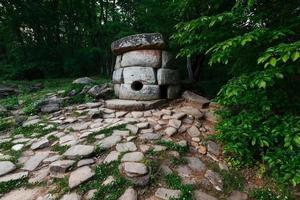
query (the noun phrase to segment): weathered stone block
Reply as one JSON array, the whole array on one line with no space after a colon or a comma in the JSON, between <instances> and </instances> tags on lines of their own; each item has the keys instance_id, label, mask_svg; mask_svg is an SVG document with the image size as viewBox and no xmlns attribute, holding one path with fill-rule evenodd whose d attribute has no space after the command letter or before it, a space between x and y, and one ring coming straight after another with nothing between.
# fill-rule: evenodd
<instances>
[{"instance_id":1,"label":"weathered stone block","mask_svg":"<svg viewBox=\"0 0 300 200\"><path fill-rule=\"evenodd\" d=\"M123 68L119 68L119 69L114 70L113 75L113 83L122 83L123 81Z\"/></svg>"},{"instance_id":2,"label":"weathered stone block","mask_svg":"<svg viewBox=\"0 0 300 200\"><path fill-rule=\"evenodd\" d=\"M114 84L114 90L115 96L119 97L119 93L120 87L121 84Z\"/></svg>"},{"instance_id":3,"label":"weathered stone block","mask_svg":"<svg viewBox=\"0 0 300 200\"><path fill-rule=\"evenodd\" d=\"M122 55L118 55L116 58L115 69L117 69L121 68L121 65Z\"/></svg>"},{"instance_id":4,"label":"weathered stone block","mask_svg":"<svg viewBox=\"0 0 300 200\"><path fill-rule=\"evenodd\" d=\"M166 45L163 39L163 36L159 33L143 33L145 34L140 34L128 36L120 39L112 43L111 48L113 53L117 55L133 50L142 49L164 49Z\"/></svg>"},{"instance_id":5,"label":"weathered stone block","mask_svg":"<svg viewBox=\"0 0 300 200\"><path fill-rule=\"evenodd\" d=\"M174 66L172 66L174 63L174 57L170 52L166 51L162 51L162 63L161 67L164 68L171 68Z\"/></svg>"},{"instance_id":6,"label":"weathered stone block","mask_svg":"<svg viewBox=\"0 0 300 200\"><path fill-rule=\"evenodd\" d=\"M159 68L161 65L161 51L159 50L134 50L136 51L131 51L123 54L121 63L121 67L140 66L144 67L148 67Z\"/></svg>"},{"instance_id":7,"label":"weathered stone block","mask_svg":"<svg viewBox=\"0 0 300 200\"><path fill-rule=\"evenodd\" d=\"M159 99L160 97L160 89L158 85L142 85L142 88L138 89L131 88L133 84L121 84L120 90L119 93L119 98L122 99L142 100L152 100Z\"/></svg>"},{"instance_id":8,"label":"weathered stone block","mask_svg":"<svg viewBox=\"0 0 300 200\"><path fill-rule=\"evenodd\" d=\"M180 94L181 89L180 85L170 85L169 87L168 85L167 92L167 98L169 99L173 99L177 98Z\"/></svg>"},{"instance_id":9,"label":"weathered stone block","mask_svg":"<svg viewBox=\"0 0 300 200\"><path fill-rule=\"evenodd\" d=\"M156 74L153 68L149 67L126 67L128 68L124 68L123 77L124 75L124 83L127 84L132 84L133 82L138 81L144 84L156 84Z\"/></svg>"},{"instance_id":10,"label":"weathered stone block","mask_svg":"<svg viewBox=\"0 0 300 200\"><path fill-rule=\"evenodd\" d=\"M179 74L177 70L167 69L162 68L158 70L157 75L157 80L159 85L164 85L175 84L179 84L180 79Z\"/></svg>"}]
</instances>

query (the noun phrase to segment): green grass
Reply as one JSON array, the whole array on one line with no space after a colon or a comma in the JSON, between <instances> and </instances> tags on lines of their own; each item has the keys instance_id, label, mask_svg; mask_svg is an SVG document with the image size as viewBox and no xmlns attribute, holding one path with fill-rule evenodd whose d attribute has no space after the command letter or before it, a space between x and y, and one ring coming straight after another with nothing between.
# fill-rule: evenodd
<instances>
[{"instance_id":1,"label":"green grass","mask_svg":"<svg viewBox=\"0 0 300 200\"><path fill-rule=\"evenodd\" d=\"M186 146L182 146L173 142L169 141L157 141L156 143L160 145L164 145L163 146L167 147L167 150L171 150L176 151L181 154L181 155L186 153L187 151L188 153L188 147Z\"/></svg>"},{"instance_id":2,"label":"green grass","mask_svg":"<svg viewBox=\"0 0 300 200\"><path fill-rule=\"evenodd\" d=\"M290 192L286 192L278 191L280 192L275 192L268 188L257 188L252 190L249 195L252 199L257 200L291 200L295 199L291 197L289 193Z\"/></svg>"},{"instance_id":3,"label":"green grass","mask_svg":"<svg viewBox=\"0 0 300 200\"><path fill-rule=\"evenodd\" d=\"M22 187L26 186L28 183L28 178L21 178L21 179L5 182L1 182L0 185L0 195L2 195L11 191L12 190Z\"/></svg>"},{"instance_id":4,"label":"green grass","mask_svg":"<svg viewBox=\"0 0 300 200\"><path fill-rule=\"evenodd\" d=\"M180 156L181 157L172 157L171 160L170 160L172 164L178 166L179 165L183 165L188 164L188 160L184 157Z\"/></svg>"},{"instance_id":5,"label":"green grass","mask_svg":"<svg viewBox=\"0 0 300 200\"><path fill-rule=\"evenodd\" d=\"M118 200L119 198L124 192L128 187L132 186L132 184L127 180L123 177L121 175L119 171L118 167L120 163L119 161L115 161L109 164L102 164L97 166L95 170L95 176L91 180L86 183L82 184L79 188L79 192L83 194L90 190L95 189L97 190L93 198L93 200L101 199L112 200ZM110 184L105 186L102 185L102 183L108 176L113 176L115 180Z\"/></svg>"},{"instance_id":6,"label":"green grass","mask_svg":"<svg viewBox=\"0 0 300 200\"><path fill-rule=\"evenodd\" d=\"M69 146L65 145L61 146L57 144L58 145L54 145L51 149L53 151L57 152L61 155L65 153L69 148Z\"/></svg>"},{"instance_id":7,"label":"green grass","mask_svg":"<svg viewBox=\"0 0 300 200\"><path fill-rule=\"evenodd\" d=\"M54 191L50 191L52 192L59 193L57 194L63 195L65 193L69 192L70 190L68 182L68 177L63 177L65 178L54 178L53 180L53 184L55 184L57 186Z\"/></svg>"},{"instance_id":8,"label":"green grass","mask_svg":"<svg viewBox=\"0 0 300 200\"><path fill-rule=\"evenodd\" d=\"M182 182L181 177L174 173L172 173L165 176L165 181L166 183L171 189L180 190L182 193L179 199L177 200L188 200L193 199L193 193L194 189L195 189L193 185L186 185L182 184ZM175 200L175 198L171 199L174 200Z\"/></svg>"},{"instance_id":9,"label":"green grass","mask_svg":"<svg viewBox=\"0 0 300 200\"><path fill-rule=\"evenodd\" d=\"M25 136L23 137L28 137L30 138L35 137L33 138L41 137L55 130L56 129L55 125L53 128L47 129L45 131L44 126L38 125L30 125L32 126L21 127L23 126L18 127L12 131L12 136L21 134Z\"/></svg>"}]
</instances>

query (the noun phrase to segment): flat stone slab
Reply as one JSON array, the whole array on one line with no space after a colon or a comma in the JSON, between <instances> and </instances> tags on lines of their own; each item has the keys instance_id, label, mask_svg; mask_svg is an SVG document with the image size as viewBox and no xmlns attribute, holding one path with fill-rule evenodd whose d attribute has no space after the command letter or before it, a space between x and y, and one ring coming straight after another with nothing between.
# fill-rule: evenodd
<instances>
[{"instance_id":1,"label":"flat stone slab","mask_svg":"<svg viewBox=\"0 0 300 200\"><path fill-rule=\"evenodd\" d=\"M119 152L125 152L132 151L136 151L137 149L136 145L132 142L128 142L126 143L120 143L116 145L116 150Z\"/></svg>"},{"instance_id":2,"label":"flat stone slab","mask_svg":"<svg viewBox=\"0 0 300 200\"><path fill-rule=\"evenodd\" d=\"M155 196L161 199L165 200L174 199L172 198L176 199L180 197L181 195L181 191L179 190L174 190L163 188L158 188L156 192L155 191Z\"/></svg>"},{"instance_id":3,"label":"flat stone slab","mask_svg":"<svg viewBox=\"0 0 300 200\"><path fill-rule=\"evenodd\" d=\"M133 50L144 49L164 49L166 45L163 39L163 38L162 34L158 33L145 33L141 34L138 34L125 37L118 40L112 43L111 46L112 52L117 55Z\"/></svg>"},{"instance_id":4,"label":"flat stone slab","mask_svg":"<svg viewBox=\"0 0 300 200\"><path fill-rule=\"evenodd\" d=\"M147 110L151 109L156 108L165 104L167 100L163 99L147 101L128 100L115 99L111 99L113 100L109 100L105 101L105 107L111 109L119 110L134 111L140 111Z\"/></svg>"},{"instance_id":5,"label":"flat stone slab","mask_svg":"<svg viewBox=\"0 0 300 200\"><path fill-rule=\"evenodd\" d=\"M26 162L23 167L22 169L24 170L31 171L35 170L40 164L43 160L47 158L49 154L49 152L38 152L27 161Z\"/></svg>"},{"instance_id":6,"label":"flat stone slab","mask_svg":"<svg viewBox=\"0 0 300 200\"><path fill-rule=\"evenodd\" d=\"M121 136L115 135L117 136L112 135L112 136L107 137L100 141L98 144L101 149L108 149L112 147L122 140Z\"/></svg>"},{"instance_id":7,"label":"flat stone slab","mask_svg":"<svg viewBox=\"0 0 300 200\"><path fill-rule=\"evenodd\" d=\"M35 188L31 189L20 188L12 191L8 193L1 198L1 200L31 200L36 199L36 198L39 194L40 191L39 188Z\"/></svg>"},{"instance_id":8,"label":"flat stone slab","mask_svg":"<svg viewBox=\"0 0 300 200\"><path fill-rule=\"evenodd\" d=\"M120 200L135 200L139 199L137 197L137 191L132 188L128 188L124 193L119 199Z\"/></svg>"},{"instance_id":9,"label":"flat stone slab","mask_svg":"<svg viewBox=\"0 0 300 200\"><path fill-rule=\"evenodd\" d=\"M121 63L121 67L125 67L138 66L144 67L159 68L161 65L161 51L159 50L134 50L136 51L131 51L123 54ZM124 82L125 80L125 70L124 72ZM143 72L146 73L146 72L147 71Z\"/></svg>"},{"instance_id":10,"label":"flat stone slab","mask_svg":"<svg viewBox=\"0 0 300 200\"><path fill-rule=\"evenodd\" d=\"M87 157L89 156L94 152L95 148L94 146L88 145L77 145L70 147L63 155L70 159L73 159L79 157Z\"/></svg>"},{"instance_id":11,"label":"flat stone slab","mask_svg":"<svg viewBox=\"0 0 300 200\"><path fill-rule=\"evenodd\" d=\"M194 192L194 196L196 200L218 200L218 199L214 197L199 190L198 190Z\"/></svg>"},{"instance_id":12,"label":"flat stone slab","mask_svg":"<svg viewBox=\"0 0 300 200\"><path fill-rule=\"evenodd\" d=\"M74 188L84 182L88 180L93 177L95 173L92 171L90 167L86 166L79 168L72 172L71 173L69 179L69 187L70 189Z\"/></svg>"},{"instance_id":13,"label":"flat stone slab","mask_svg":"<svg viewBox=\"0 0 300 200\"><path fill-rule=\"evenodd\" d=\"M28 172L17 172L19 173L10 174L0 177L0 183L9 181L18 180L22 178L24 178L28 177Z\"/></svg>"},{"instance_id":14,"label":"flat stone slab","mask_svg":"<svg viewBox=\"0 0 300 200\"><path fill-rule=\"evenodd\" d=\"M137 87L132 84L121 84L119 92L119 97L120 99L129 100L140 100L145 101L152 100L156 100L160 98L160 87L157 85L143 85L143 84L138 82L138 84L142 84L141 85L137 86L142 88L135 89L133 88Z\"/></svg>"},{"instance_id":15,"label":"flat stone slab","mask_svg":"<svg viewBox=\"0 0 300 200\"><path fill-rule=\"evenodd\" d=\"M124 154L121 160L121 162L141 162L144 158L144 154L141 152L132 152Z\"/></svg>"},{"instance_id":16,"label":"flat stone slab","mask_svg":"<svg viewBox=\"0 0 300 200\"><path fill-rule=\"evenodd\" d=\"M74 160L59 160L57 161L56 161L50 164L50 172L53 173L64 173L68 170L67 169L71 167L75 162Z\"/></svg>"},{"instance_id":17,"label":"flat stone slab","mask_svg":"<svg viewBox=\"0 0 300 200\"><path fill-rule=\"evenodd\" d=\"M156 84L156 74L153 68L149 67L144 67L137 66L133 67L128 67L124 68L123 76L124 78L124 83L127 84L131 84L136 81L138 81L144 84Z\"/></svg>"},{"instance_id":18,"label":"flat stone slab","mask_svg":"<svg viewBox=\"0 0 300 200\"><path fill-rule=\"evenodd\" d=\"M123 166L124 172L128 173L134 176L139 176L144 175L148 173L148 170L146 165L142 163L130 162L126 162L122 164L124 165Z\"/></svg>"},{"instance_id":19,"label":"flat stone slab","mask_svg":"<svg viewBox=\"0 0 300 200\"><path fill-rule=\"evenodd\" d=\"M0 176L4 175L14 170L15 169L16 169L15 163L14 165L12 162L8 161L0 161Z\"/></svg>"},{"instance_id":20,"label":"flat stone slab","mask_svg":"<svg viewBox=\"0 0 300 200\"><path fill-rule=\"evenodd\" d=\"M59 200L81 200L80 194L79 196L78 194L74 192L72 193L66 194Z\"/></svg>"}]
</instances>

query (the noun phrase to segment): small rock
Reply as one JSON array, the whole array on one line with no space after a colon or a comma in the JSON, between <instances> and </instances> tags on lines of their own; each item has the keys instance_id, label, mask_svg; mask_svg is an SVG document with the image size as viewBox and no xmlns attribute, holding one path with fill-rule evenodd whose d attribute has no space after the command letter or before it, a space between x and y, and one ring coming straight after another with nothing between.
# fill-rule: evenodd
<instances>
[{"instance_id":1,"label":"small rock","mask_svg":"<svg viewBox=\"0 0 300 200\"><path fill-rule=\"evenodd\" d=\"M98 144L101 149L108 149L112 147L122 140L123 139L119 136L111 136L107 137L100 141Z\"/></svg>"},{"instance_id":2,"label":"small rock","mask_svg":"<svg viewBox=\"0 0 300 200\"><path fill-rule=\"evenodd\" d=\"M228 199L229 200L246 200L248 199L248 195L246 193L238 191L233 191L230 195Z\"/></svg>"},{"instance_id":3,"label":"small rock","mask_svg":"<svg viewBox=\"0 0 300 200\"><path fill-rule=\"evenodd\" d=\"M137 192L132 188L128 188L124 193L118 200L137 200Z\"/></svg>"},{"instance_id":4,"label":"small rock","mask_svg":"<svg viewBox=\"0 0 300 200\"><path fill-rule=\"evenodd\" d=\"M0 177L0 183L5 182L17 180L28 177L28 172L17 172L19 173L8 174L4 176Z\"/></svg>"},{"instance_id":5,"label":"small rock","mask_svg":"<svg viewBox=\"0 0 300 200\"><path fill-rule=\"evenodd\" d=\"M48 157L49 153L50 152L39 152L37 153L28 160L27 160L22 168L23 170L32 171L36 169L44 159Z\"/></svg>"},{"instance_id":6,"label":"small rock","mask_svg":"<svg viewBox=\"0 0 300 200\"><path fill-rule=\"evenodd\" d=\"M84 196L84 199L89 200L91 200L94 196L97 191L97 189L91 189L93 190L89 190Z\"/></svg>"},{"instance_id":7,"label":"small rock","mask_svg":"<svg viewBox=\"0 0 300 200\"><path fill-rule=\"evenodd\" d=\"M95 173L93 172L92 171L90 167L86 166L79 168L72 172L71 173L69 179L69 188L71 189L76 187L82 183L88 180L93 177Z\"/></svg>"},{"instance_id":8,"label":"small rock","mask_svg":"<svg viewBox=\"0 0 300 200\"><path fill-rule=\"evenodd\" d=\"M95 148L94 146L88 145L77 145L70 147L63 155L70 159L72 159L80 157L80 158L83 157L87 157L89 156L94 152Z\"/></svg>"},{"instance_id":9,"label":"small rock","mask_svg":"<svg viewBox=\"0 0 300 200\"><path fill-rule=\"evenodd\" d=\"M168 148L167 147L160 145L154 145L153 147L153 151L156 152L164 151Z\"/></svg>"},{"instance_id":10,"label":"small rock","mask_svg":"<svg viewBox=\"0 0 300 200\"><path fill-rule=\"evenodd\" d=\"M93 164L94 163L96 162L92 159L85 159L78 161L77 166L78 167L80 167Z\"/></svg>"},{"instance_id":11,"label":"small rock","mask_svg":"<svg viewBox=\"0 0 300 200\"><path fill-rule=\"evenodd\" d=\"M115 151L111 151L113 152L110 152L104 160L103 163L107 163L108 164L114 161L118 160L119 156L120 156L120 152Z\"/></svg>"},{"instance_id":12,"label":"small rock","mask_svg":"<svg viewBox=\"0 0 300 200\"><path fill-rule=\"evenodd\" d=\"M221 191L223 190L223 182L219 174L217 174L217 173L210 170L207 170L204 176L210 181L216 190Z\"/></svg>"},{"instance_id":13,"label":"small rock","mask_svg":"<svg viewBox=\"0 0 300 200\"><path fill-rule=\"evenodd\" d=\"M25 144L17 144L13 146L12 145L12 150L15 151L19 151L23 149L24 145Z\"/></svg>"},{"instance_id":14,"label":"small rock","mask_svg":"<svg viewBox=\"0 0 300 200\"><path fill-rule=\"evenodd\" d=\"M81 77L83 78L79 78L73 81L72 83L75 84L85 84L83 85L91 84L95 82L94 80L88 77Z\"/></svg>"},{"instance_id":15,"label":"small rock","mask_svg":"<svg viewBox=\"0 0 300 200\"><path fill-rule=\"evenodd\" d=\"M177 133L177 129L173 127L169 127L165 129L165 134L169 136L170 137Z\"/></svg>"},{"instance_id":16,"label":"small rock","mask_svg":"<svg viewBox=\"0 0 300 200\"><path fill-rule=\"evenodd\" d=\"M41 112L44 113L51 113L56 112L60 110L60 104L56 103L50 103L52 104L47 104L42 106L41 108Z\"/></svg>"},{"instance_id":17,"label":"small rock","mask_svg":"<svg viewBox=\"0 0 300 200\"><path fill-rule=\"evenodd\" d=\"M160 138L162 136L160 134L154 133L147 133L139 135L139 138L142 140L156 140Z\"/></svg>"},{"instance_id":18,"label":"small rock","mask_svg":"<svg viewBox=\"0 0 300 200\"><path fill-rule=\"evenodd\" d=\"M188 115L192 115L193 116L197 119L199 119L203 117L203 113L201 112L196 108L189 106L184 106L186 107L182 107L181 110L182 112Z\"/></svg>"},{"instance_id":19,"label":"small rock","mask_svg":"<svg viewBox=\"0 0 300 200\"><path fill-rule=\"evenodd\" d=\"M143 123L139 123L135 125L140 129L145 129L149 127L149 123L147 122L141 122Z\"/></svg>"},{"instance_id":20,"label":"small rock","mask_svg":"<svg viewBox=\"0 0 300 200\"><path fill-rule=\"evenodd\" d=\"M212 141L208 141L207 146L207 148L208 152L209 152L217 156L219 156L220 152L220 148L218 144Z\"/></svg>"},{"instance_id":21,"label":"small rock","mask_svg":"<svg viewBox=\"0 0 300 200\"><path fill-rule=\"evenodd\" d=\"M196 157L187 157L188 163L188 165L192 170L197 171L204 171L206 168L205 164L198 158Z\"/></svg>"},{"instance_id":22,"label":"small rock","mask_svg":"<svg viewBox=\"0 0 300 200\"><path fill-rule=\"evenodd\" d=\"M65 194L60 200L81 200L80 194L79 196L77 193L67 193L69 194Z\"/></svg>"},{"instance_id":23,"label":"small rock","mask_svg":"<svg viewBox=\"0 0 300 200\"><path fill-rule=\"evenodd\" d=\"M11 163L13 162L7 161L0 161L0 176L4 175L16 169L16 168L15 164Z\"/></svg>"},{"instance_id":24,"label":"small rock","mask_svg":"<svg viewBox=\"0 0 300 200\"><path fill-rule=\"evenodd\" d=\"M193 137L199 137L201 133L200 132L196 126L191 126L187 131L190 136Z\"/></svg>"},{"instance_id":25,"label":"small rock","mask_svg":"<svg viewBox=\"0 0 300 200\"><path fill-rule=\"evenodd\" d=\"M73 160L60 160L56 161L50 164L50 172L53 173L64 173L76 162Z\"/></svg>"},{"instance_id":26,"label":"small rock","mask_svg":"<svg viewBox=\"0 0 300 200\"><path fill-rule=\"evenodd\" d=\"M179 129L182 123L180 120L175 119L171 119L170 121L169 119L169 126L173 127L177 129Z\"/></svg>"},{"instance_id":27,"label":"small rock","mask_svg":"<svg viewBox=\"0 0 300 200\"><path fill-rule=\"evenodd\" d=\"M49 168L47 167L45 168L43 168L37 171L33 172L33 174L28 181L29 183L34 184L40 183L44 181L44 178L48 176L49 172Z\"/></svg>"},{"instance_id":28,"label":"small rock","mask_svg":"<svg viewBox=\"0 0 300 200\"><path fill-rule=\"evenodd\" d=\"M138 132L139 128L136 126L131 124L127 124L126 126L126 130L127 128L132 134L136 135Z\"/></svg>"},{"instance_id":29,"label":"small rock","mask_svg":"<svg viewBox=\"0 0 300 200\"><path fill-rule=\"evenodd\" d=\"M127 162L123 163L123 168L125 172L131 175L136 176L144 175L148 173L148 170L145 164L141 163L131 162Z\"/></svg>"},{"instance_id":30,"label":"small rock","mask_svg":"<svg viewBox=\"0 0 300 200\"><path fill-rule=\"evenodd\" d=\"M101 184L104 186L109 185L115 181L114 177L112 176L108 176L104 182Z\"/></svg>"},{"instance_id":31,"label":"small rock","mask_svg":"<svg viewBox=\"0 0 300 200\"><path fill-rule=\"evenodd\" d=\"M31 147L32 150L41 149L49 146L50 144L48 139L46 138L44 138L32 144Z\"/></svg>"},{"instance_id":32,"label":"small rock","mask_svg":"<svg viewBox=\"0 0 300 200\"><path fill-rule=\"evenodd\" d=\"M176 199L180 197L181 195L181 191L179 190L174 190L163 188L158 188L155 193L155 196L161 199L165 200Z\"/></svg>"},{"instance_id":33,"label":"small rock","mask_svg":"<svg viewBox=\"0 0 300 200\"><path fill-rule=\"evenodd\" d=\"M139 162L143 160L144 158L144 154L140 152L132 152L124 154L121 160L123 162Z\"/></svg>"},{"instance_id":34,"label":"small rock","mask_svg":"<svg viewBox=\"0 0 300 200\"><path fill-rule=\"evenodd\" d=\"M218 200L218 199L201 191L200 190L196 190L195 192L194 190L194 194L195 200Z\"/></svg>"},{"instance_id":35,"label":"small rock","mask_svg":"<svg viewBox=\"0 0 300 200\"><path fill-rule=\"evenodd\" d=\"M116 150L119 152L125 152L132 151L136 151L137 149L136 145L132 142L128 142L126 143L118 143L116 146Z\"/></svg>"},{"instance_id":36,"label":"small rock","mask_svg":"<svg viewBox=\"0 0 300 200\"><path fill-rule=\"evenodd\" d=\"M194 93L190 91L185 91L182 96L185 100L191 102L196 103L202 106L202 108L207 107L210 103L210 101L204 97L201 96Z\"/></svg>"}]
</instances>

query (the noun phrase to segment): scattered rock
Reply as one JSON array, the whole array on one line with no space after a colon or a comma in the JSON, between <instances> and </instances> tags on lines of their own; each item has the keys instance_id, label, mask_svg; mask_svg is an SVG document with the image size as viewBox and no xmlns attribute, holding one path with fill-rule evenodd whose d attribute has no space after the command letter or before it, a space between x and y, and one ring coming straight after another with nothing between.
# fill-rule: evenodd
<instances>
[{"instance_id":1,"label":"scattered rock","mask_svg":"<svg viewBox=\"0 0 300 200\"><path fill-rule=\"evenodd\" d=\"M131 124L127 124L126 126L126 130L127 128L131 133L132 134L136 135L138 132L139 128L136 126Z\"/></svg>"},{"instance_id":2,"label":"scattered rock","mask_svg":"<svg viewBox=\"0 0 300 200\"><path fill-rule=\"evenodd\" d=\"M29 183L34 184L40 183L44 181L44 180L48 175L50 172L48 167L44 167L46 168L43 168L37 171L33 172L33 174L28 181Z\"/></svg>"},{"instance_id":3,"label":"scattered rock","mask_svg":"<svg viewBox=\"0 0 300 200\"><path fill-rule=\"evenodd\" d=\"M80 194L79 196L77 193L67 193L69 194L65 194L60 200L81 200Z\"/></svg>"},{"instance_id":4,"label":"scattered rock","mask_svg":"<svg viewBox=\"0 0 300 200\"><path fill-rule=\"evenodd\" d=\"M2 197L1 200L31 200L36 199L36 198L40 191L39 192L39 188L29 189L21 188L19 189L13 190Z\"/></svg>"},{"instance_id":5,"label":"scattered rock","mask_svg":"<svg viewBox=\"0 0 300 200\"><path fill-rule=\"evenodd\" d=\"M4 175L16 169L16 168L15 164L11 163L13 162L7 161L0 161L0 176Z\"/></svg>"},{"instance_id":6,"label":"scattered rock","mask_svg":"<svg viewBox=\"0 0 300 200\"><path fill-rule=\"evenodd\" d=\"M125 152L132 151L136 151L137 149L136 145L132 142L128 142L126 143L118 143L116 146L116 150L119 152Z\"/></svg>"},{"instance_id":7,"label":"scattered rock","mask_svg":"<svg viewBox=\"0 0 300 200\"><path fill-rule=\"evenodd\" d=\"M218 199L214 197L199 190L195 190L197 191L194 191L194 196L195 200L218 200Z\"/></svg>"},{"instance_id":8,"label":"scattered rock","mask_svg":"<svg viewBox=\"0 0 300 200\"><path fill-rule=\"evenodd\" d=\"M183 108L182 106L180 110L184 113L188 115L192 115L193 116L197 119L199 119L203 117L203 113L201 112L196 108L189 106L184 106Z\"/></svg>"},{"instance_id":9,"label":"scattered rock","mask_svg":"<svg viewBox=\"0 0 300 200\"><path fill-rule=\"evenodd\" d=\"M44 139L41 139L36 142L35 142L31 145L31 149L33 150L40 149L47 147L50 145L49 140L46 138L42 138Z\"/></svg>"},{"instance_id":10,"label":"scattered rock","mask_svg":"<svg viewBox=\"0 0 300 200\"><path fill-rule=\"evenodd\" d=\"M204 171L206 168L205 164L198 158L196 157L187 157L188 163L188 165L192 170L197 171Z\"/></svg>"},{"instance_id":11,"label":"scattered rock","mask_svg":"<svg viewBox=\"0 0 300 200\"><path fill-rule=\"evenodd\" d=\"M122 164L124 171L127 175L134 176L139 176L144 175L148 173L148 170L145 164L141 163L131 162L126 162Z\"/></svg>"},{"instance_id":12,"label":"scattered rock","mask_svg":"<svg viewBox=\"0 0 300 200\"><path fill-rule=\"evenodd\" d=\"M124 154L121 160L123 162L139 162L143 160L144 158L144 154L140 152L132 152Z\"/></svg>"},{"instance_id":13,"label":"scattered rock","mask_svg":"<svg viewBox=\"0 0 300 200\"><path fill-rule=\"evenodd\" d=\"M0 177L0 183L5 182L16 180L17 180L28 177L28 172L17 172L19 173L8 174L4 176Z\"/></svg>"},{"instance_id":14,"label":"scattered rock","mask_svg":"<svg viewBox=\"0 0 300 200\"><path fill-rule=\"evenodd\" d=\"M23 170L32 171L36 169L44 159L48 157L49 153L50 152L38 152L27 161L25 163L23 167L22 168Z\"/></svg>"},{"instance_id":15,"label":"scattered rock","mask_svg":"<svg viewBox=\"0 0 300 200\"><path fill-rule=\"evenodd\" d=\"M74 159L80 157L78 158L88 157L94 152L95 148L94 146L88 145L77 145L70 147L63 155L70 159Z\"/></svg>"},{"instance_id":16,"label":"scattered rock","mask_svg":"<svg viewBox=\"0 0 300 200\"><path fill-rule=\"evenodd\" d=\"M118 200L137 200L137 192L132 188L128 188L124 193Z\"/></svg>"},{"instance_id":17,"label":"scattered rock","mask_svg":"<svg viewBox=\"0 0 300 200\"><path fill-rule=\"evenodd\" d=\"M182 95L182 96L185 100L190 102L197 103L197 104L202 106L202 108L203 108L207 107L210 103L210 101L204 97L201 96L194 93L190 91L185 91Z\"/></svg>"},{"instance_id":18,"label":"scattered rock","mask_svg":"<svg viewBox=\"0 0 300 200\"><path fill-rule=\"evenodd\" d=\"M93 170L87 166L85 166L80 168L79 168L72 172L71 173L69 179L69 188L71 189L76 187L82 183L88 180L93 177L95 173L91 171Z\"/></svg>"},{"instance_id":19,"label":"scattered rock","mask_svg":"<svg viewBox=\"0 0 300 200\"><path fill-rule=\"evenodd\" d=\"M165 129L165 134L170 137L177 133L177 129L173 127L169 127Z\"/></svg>"},{"instance_id":20,"label":"scattered rock","mask_svg":"<svg viewBox=\"0 0 300 200\"><path fill-rule=\"evenodd\" d=\"M212 141L208 141L207 144L207 148L208 152L209 152L217 156L219 156L220 152L220 148L218 144Z\"/></svg>"},{"instance_id":21,"label":"scattered rock","mask_svg":"<svg viewBox=\"0 0 300 200\"><path fill-rule=\"evenodd\" d=\"M109 164L110 163L114 161L118 160L119 156L120 156L120 152L115 151L111 151L113 152L110 152L104 160L103 163Z\"/></svg>"},{"instance_id":22,"label":"scattered rock","mask_svg":"<svg viewBox=\"0 0 300 200\"><path fill-rule=\"evenodd\" d=\"M96 162L92 159L84 159L79 161L78 160L77 167L80 167L93 164Z\"/></svg>"},{"instance_id":23,"label":"scattered rock","mask_svg":"<svg viewBox=\"0 0 300 200\"><path fill-rule=\"evenodd\" d=\"M199 137L201 133L200 132L196 126L191 126L187 131L190 136L193 137Z\"/></svg>"},{"instance_id":24,"label":"scattered rock","mask_svg":"<svg viewBox=\"0 0 300 200\"><path fill-rule=\"evenodd\" d=\"M248 195L246 193L238 191L233 191L228 198L228 200L246 200L248 199Z\"/></svg>"},{"instance_id":25,"label":"scattered rock","mask_svg":"<svg viewBox=\"0 0 300 200\"><path fill-rule=\"evenodd\" d=\"M58 173L64 173L76 162L73 160L59 160L57 161L56 161L50 164L50 172L55 174Z\"/></svg>"},{"instance_id":26,"label":"scattered rock","mask_svg":"<svg viewBox=\"0 0 300 200\"><path fill-rule=\"evenodd\" d=\"M100 141L98 144L101 149L108 149L112 147L122 140L123 139L119 136L111 136L107 137Z\"/></svg>"},{"instance_id":27,"label":"scattered rock","mask_svg":"<svg viewBox=\"0 0 300 200\"><path fill-rule=\"evenodd\" d=\"M44 113L51 113L56 112L60 110L60 104L56 103L51 103L53 104L48 104L41 106L41 112Z\"/></svg>"},{"instance_id":28,"label":"scattered rock","mask_svg":"<svg viewBox=\"0 0 300 200\"><path fill-rule=\"evenodd\" d=\"M109 84L105 84L101 86L98 86L100 85L94 86L88 91L88 93L89 95L95 98L105 97L108 93L112 91L112 88L107 85Z\"/></svg>"},{"instance_id":29,"label":"scattered rock","mask_svg":"<svg viewBox=\"0 0 300 200\"><path fill-rule=\"evenodd\" d=\"M88 77L81 77L83 78L79 78L73 81L72 83L75 84L81 84L85 85L94 83L95 81L92 79Z\"/></svg>"},{"instance_id":30,"label":"scattered rock","mask_svg":"<svg viewBox=\"0 0 300 200\"><path fill-rule=\"evenodd\" d=\"M24 145L25 144L17 144L11 147L13 148L10 148L14 151L19 151L23 149Z\"/></svg>"},{"instance_id":31,"label":"scattered rock","mask_svg":"<svg viewBox=\"0 0 300 200\"><path fill-rule=\"evenodd\" d=\"M216 190L221 191L223 190L223 182L220 176L220 175L215 172L214 172L211 170L207 170L204 176L210 181Z\"/></svg>"},{"instance_id":32,"label":"scattered rock","mask_svg":"<svg viewBox=\"0 0 300 200\"><path fill-rule=\"evenodd\" d=\"M176 199L180 197L181 195L181 191L179 190L174 190L163 188L158 188L155 193L155 196L161 199L165 200Z\"/></svg>"}]
</instances>

